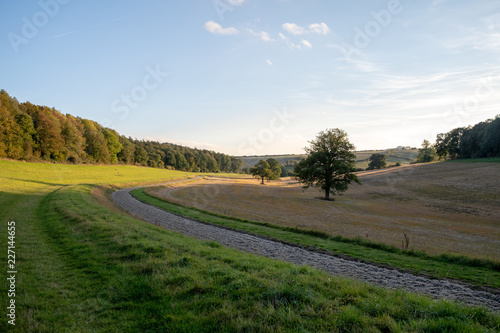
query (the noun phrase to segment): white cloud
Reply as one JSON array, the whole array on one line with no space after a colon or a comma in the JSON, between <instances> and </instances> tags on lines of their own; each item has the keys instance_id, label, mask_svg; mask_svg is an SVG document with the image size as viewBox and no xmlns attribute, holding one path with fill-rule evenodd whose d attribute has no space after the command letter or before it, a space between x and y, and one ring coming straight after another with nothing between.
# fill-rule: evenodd
<instances>
[{"instance_id":1,"label":"white cloud","mask_svg":"<svg viewBox=\"0 0 500 333\"><path fill-rule=\"evenodd\" d=\"M268 33L263 31L259 35L262 40L267 42L270 41L274 41L269 35Z\"/></svg>"},{"instance_id":2,"label":"white cloud","mask_svg":"<svg viewBox=\"0 0 500 333\"><path fill-rule=\"evenodd\" d=\"M500 25L497 23L500 18L500 13L493 16L482 19L482 25L472 27L470 26L457 26L456 30L461 32L454 35L439 39L438 42L446 48L453 51L458 52L464 49L485 50L490 50L497 51L500 46Z\"/></svg>"},{"instance_id":3,"label":"white cloud","mask_svg":"<svg viewBox=\"0 0 500 333\"><path fill-rule=\"evenodd\" d=\"M301 27L294 23L284 23L282 26L282 28L292 34L297 35L303 34L307 33L307 30L302 27Z\"/></svg>"},{"instance_id":4,"label":"white cloud","mask_svg":"<svg viewBox=\"0 0 500 333\"><path fill-rule=\"evenodd\" d=\"M233 27L224 28L219 24L213 21L209 21L205 23L204 28L208 31L215 34L229 35L233 35L238 33L237 29Z\"/></svg>"},{"instance_id":5,"label":"white cloud","mask_svg":"<svg viewBox=\"0 0 500 333\"><path fill-rule=\"evenodd\" d=\"M283 29L288 32L294 35L298 35L310 33L314 33L322 35L327 35L330 31L330 30L326 23L322 22L323 23L314 23L310 25L309 25L308 29L305 28L298 25L294 23L284 23L282 26Z\"/></svg>"},{"instance_id":6,"label":"white cloud","mask_svg":"<svg viewBox=\"0 0 500 333\"><path fill-rule=\"evenodd\" d=\"M330 31L329 27L324 23L323 22L321 23L314 23L309 26L309 30L310 32L319 34L324 35L328 34Z\"/></svg>"},{"instance_id":7,"label":"white cloud","mask_svg":"<svg viewBox=\"0 0 500 333\"><path fill-rule=\"evenodd\" d=\"M227 0L228 3L233 6L240 6L247 0Z\"/></svg>"},{"instance_id":8,"label":"white cloud","mask_svg":"<svg viewBox=\"0 0 500 333\"><path fill-rule=\"evenodd\" d=\"M272 66L273 64L268 58L266 61L268 64Z\"/></svg>"},{"instance_id":9,"label":"white cloud","mask_svg":"<svg viewBox=\"0 0 500 333\"><path fill-rule=\"evenodd\" d=\"M264 31L260 32L256 32L251 29L248 29L248 33L249 32L253 35L258 37L262 40L266 42L271 42L275 40L273 39L272 39L268 33Z\"/></svg>"},{"instance_id":10,"label":"white cloud","mask_svg":"<svg viewBox=\"0 0 500 333\"><path fill-rule=\"evenodd\" d=\"M312 44L308 41L304 39L302 40L298 43L294 43L290 41L287 37L280 33L279 35L282 39L290 48L295 49L301 49L304 47L308 48L312 48Z\"/></svg>"},{"instance_id":11,"label":"white cloud","mask_svg":"<svg viewBox=\"0 0 500 333\"><path fill-rule=\"evenodd\" d=\"M303 40L300 42L300 46L303 46L308 48L312 48L312 45L307 40Z\"/></svg>"}]
</instances>

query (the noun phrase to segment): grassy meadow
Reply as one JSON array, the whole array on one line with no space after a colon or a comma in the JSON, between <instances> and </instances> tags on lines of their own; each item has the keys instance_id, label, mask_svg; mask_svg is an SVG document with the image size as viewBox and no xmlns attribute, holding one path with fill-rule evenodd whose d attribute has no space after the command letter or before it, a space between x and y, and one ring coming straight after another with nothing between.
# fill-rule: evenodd
<instances>
[{"instance_id":1,"label":"grassy meadow","mask_svg":"<svg viewBox=\"0 0 500 333\"><path fill-rule=\"evenodd\" d=\"M29 332L222 332L249 331L287 332L291 331L368 332L416 332L443 331L492 332L500 329L500 317L481 308L468 307L447 301L438 301L401 291L391 291L328 275L313 269L270 260L223 247L217 243L199 241L140 221L102 204L107 198L91 194L103 188L102 192L131 185L159 183L175 179L186 179L195 175L191 173L126 166L81 166L28 163L0 160L0 214L2 222L0 246L7 248L7 221L16 221L16 326L9 325L4 314L0 323L0 331ZM3 310L8 304L5 264L0 289Z\"/></svg>"}]
</instances>

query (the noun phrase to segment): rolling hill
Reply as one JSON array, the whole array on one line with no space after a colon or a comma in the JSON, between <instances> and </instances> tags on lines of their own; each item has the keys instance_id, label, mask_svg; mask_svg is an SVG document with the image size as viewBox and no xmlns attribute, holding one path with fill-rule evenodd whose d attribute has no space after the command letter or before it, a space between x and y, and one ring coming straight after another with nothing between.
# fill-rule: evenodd
<instances>
[{"instance_id":1,"label":"rolling hill","mask_svg":"<svg viewBox=\"0 0 500 333\"><path fill-rule=\"evenodd\" d=\"M359 151L355 152L356 156L356 167L358 168L367 169L369 162L370 155L377 153L387 155L387 161L388 165L393 165L397 163L404 164L409 164L415 160L418 154L418 149L414 148L408 149L404 149L392 148L394 149L377 150ZM253 167L258 161L262 159L266 160L270 158L273 158L277 160L283 165L293 164L295 161L299 162L301 158L304 158L308 155L302 154L291 154L287 155L273 155L251 156L239 156L235 158L243 160L245 166Z\"/></svg>"}]
</instances>

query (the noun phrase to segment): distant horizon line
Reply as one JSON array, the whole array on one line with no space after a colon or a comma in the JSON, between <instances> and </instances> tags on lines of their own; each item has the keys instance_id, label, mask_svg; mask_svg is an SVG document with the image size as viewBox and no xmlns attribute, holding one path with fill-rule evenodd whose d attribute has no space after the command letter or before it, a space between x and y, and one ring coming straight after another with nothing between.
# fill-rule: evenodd
<instances>
[{"instance_id":1,"label":"distant horizon line","mask_svg":"<svg viewBox=\"0 0 500 333\"><path fill-rule=\"evenodd\" d=\"M289 156L304 155L308 155L305 153L286 153L282 154L267 154L247 155L230 155L236 158L247 157L259 157L270 156L268 157L277 156ZM419 148L417 147L405 146L399 146L397 147L392 148L376 149L371 149L355 150L355 152L367 152L374 151L372 152L379 151L393 150L401 147L405 147L405 148L407 150L414 150ZM410 147L409 149L407 148L406 147Z\"/></svg>"}]
</instances>

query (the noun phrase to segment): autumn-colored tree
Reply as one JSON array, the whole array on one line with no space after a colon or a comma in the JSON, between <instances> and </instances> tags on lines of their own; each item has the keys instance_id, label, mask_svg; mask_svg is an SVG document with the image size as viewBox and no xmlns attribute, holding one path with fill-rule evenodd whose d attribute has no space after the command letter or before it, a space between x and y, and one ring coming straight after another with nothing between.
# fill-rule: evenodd
<instances>
[{"instance_id":1,"label":"autumn-colored tree","mask_svg":"<svg viewBox=\"0 0 500 333\"><path fill-rule=\"evenodd\" d=\"M64 140L67 151L67 160L71 163L80 163L86 160L87 156L85 151L86 147L86 142L83 131L84 133L83 125L80 119L78 119L68 114L63 124L62 123L61 134Z\"/></svg>"},{"instance_id":2,"label":"autumn-colored tree","mask_svg":"<svg viewBox=\"0 0 500 333\"><path fill-rule=\"evenodd\" d=\"M28 113L33 120L34 126L36 132L35 136L35 142L42 158L46 160L65 161L67 155L67 151L64 144L64 140L61 134L61 124L59 119L54 114L52 109L43 106L41 107L33 105L28 102L27 107Z\"/></svg>"},{"instance_id":3,"label":"autumn-colored tree","mask_svg":"<svg viewBox=\"0 0 500 333\"><path fill-rule=\"evenodd\" d=\"M92 121L86 119L82 119L84 130L84 136L87 142L86 151L92 161L99 163L109 163L111 159L106 140L103 133L102 133L100 125Z\"/></svg>"},{"instance_id":4,"label":"autumn-colored tree","mask_svg":"<svg viewBox=\"0 0 500 333\"><path fill-rule=\"evenodd\" d=\"M139 164L162 168L177 168L188 171L223 172L240 172L243 161L227 155L206 150L194 149L168 143L161 143L153 141L139 141L119 135L116 131L109 128L104 128L96 122L67 114L65 115L53 108L34 105L28 102L20 104L14 97L10 97L5 90L0 90L0 156L15 159L56 161L61 162L77 163L90 162L107 164L112 163Z\"/></svg>"}]
</instances>

